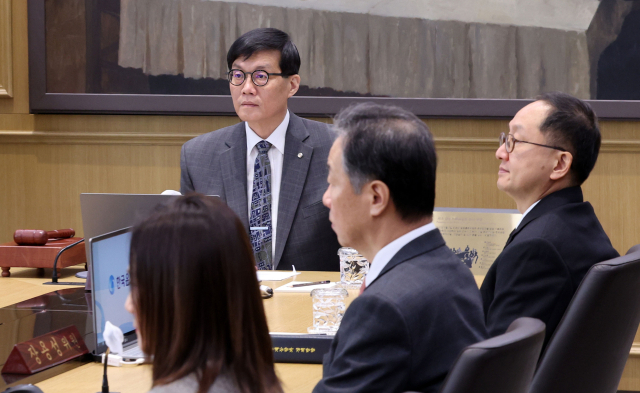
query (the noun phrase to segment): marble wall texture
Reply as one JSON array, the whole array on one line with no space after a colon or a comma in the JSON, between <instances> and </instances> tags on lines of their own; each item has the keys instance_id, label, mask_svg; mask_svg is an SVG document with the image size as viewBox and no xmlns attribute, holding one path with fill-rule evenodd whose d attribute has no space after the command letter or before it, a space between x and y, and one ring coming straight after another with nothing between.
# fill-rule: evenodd
<instances>
[{"instance_id":1,"label":"marble wall texture","mask_svg":"<svg viewBox=\"0 0 640 393\"><path fill-rule=\"evenodd\" d=\"M536 27L450 21L268 6L215 1L183 0L121 0L119 66L139 68L149 75L180 74L192 78L224 78L227 71L226 52L233 41L243 33L257 27L274 27L287 31L299 49L302 61L300 73L303 84L314 88L329 87L338 90L378 96L448 98L530 98L543 92L554 90L563 91L581 98L590 98L590 62L586 32Z\"/></svg>"}]
</instances>

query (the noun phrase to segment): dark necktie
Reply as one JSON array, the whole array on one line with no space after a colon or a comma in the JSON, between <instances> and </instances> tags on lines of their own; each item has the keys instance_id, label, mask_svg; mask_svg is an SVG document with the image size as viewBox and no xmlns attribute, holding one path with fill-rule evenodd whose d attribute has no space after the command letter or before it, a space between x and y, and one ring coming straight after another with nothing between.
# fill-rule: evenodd
<instances>
[{"instance_id":1,"label":"dark necktie","mask_svg":"<svg viewBox=\"0 0 640 393\"><path fill-rule=\"evenodd\" d=\"M269 158L267 153L271 147L270 143L264 140L257 143L258 154L255 161L254 168L253 188L251 199L251 211L249 221L251 229L251 242L254 253L256 264L259 270L272 270L272 227L271 204L271 170Z\"/></svg>"},{"instance_id":2,"label":"dark necktie","mask_svg":"<svg viewBox=\"0 0 640 393\"><path fill-rule=\"evenodd\" d=\"M517 230L517 226L510 234L508 239L503 249L506 248L513 239Z\"/></svg>"}]
</instances>

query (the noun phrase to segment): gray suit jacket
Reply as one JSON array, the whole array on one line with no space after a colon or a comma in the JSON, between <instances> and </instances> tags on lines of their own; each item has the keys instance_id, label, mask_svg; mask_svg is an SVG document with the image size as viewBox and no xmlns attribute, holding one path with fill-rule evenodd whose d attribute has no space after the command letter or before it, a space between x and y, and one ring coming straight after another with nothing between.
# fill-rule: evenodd
<instances>
[{"instance_id":1,"label":"gray suit jacket","mask_svg":"<svg viewBox=\"0 0 640 393\"><path fill-rule=\"evenodd\" d=\"M301 118L291 113L285 140L285 147L279 203L274 264L278 270L291 270L293 264L297 270L336 271L340 268L337 251L340 246L328 220L329 209L322 204L322 196L327 188L327 157L335 136L333 130L326 124ZM219 195L240 218L248 232L247 157L245 123L238 124L196 137L183 145L181 155L181 190L183 194L194 191L208 195Z\"/></svg>"},{"instance_id":2,"label":"gray suit jacket","mask_svg":"<svg viewBox=\"0 0 640 393\"><path fill-rule=\"evenodd\" d=\"M487 338L482 309L481 297L474 279L468 267L448 249L439 231L435 229L415 239L406 245L392 258L379 275L346 310L340 327L324 360L323 378L314 389L313 393L334 393L395 392L416 391L434 393L438 391L451 366L463 348Z\"/></svg>"}]
</instances>

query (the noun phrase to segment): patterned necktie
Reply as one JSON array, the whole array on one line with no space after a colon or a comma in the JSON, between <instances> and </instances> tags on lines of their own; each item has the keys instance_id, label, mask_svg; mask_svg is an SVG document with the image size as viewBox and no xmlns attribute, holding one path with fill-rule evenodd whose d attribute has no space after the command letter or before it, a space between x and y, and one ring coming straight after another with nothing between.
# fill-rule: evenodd
<instances>
[{"instance_id":1,"label":"patterned necktie","mask_svg":"<svg viewBox=\"0 0 640 393\"><path fill-rule=\"evenodd\" d=\"M272 270L272 230L271 207L271 170L269 158L267 154L272 145L268 142L264 140L257 143L258 154L255 161L254 168L253 189L251 199L251 211L249 221L251 229L251 242L253 249L256 263L259 270Z\"/></svg>"}]
</instances>

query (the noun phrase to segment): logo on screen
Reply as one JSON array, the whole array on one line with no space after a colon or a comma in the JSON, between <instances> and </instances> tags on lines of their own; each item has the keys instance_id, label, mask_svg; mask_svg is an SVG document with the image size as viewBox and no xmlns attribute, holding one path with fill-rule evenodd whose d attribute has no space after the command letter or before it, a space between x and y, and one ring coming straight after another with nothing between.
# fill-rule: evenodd
<instances>
[{"instance_id":1,"label":"logo on screen","mask_svg":"<svg viewBox=\"0 0 640 393\"><path fill-rule=\"evenodd\" d=\"M109 291L112 296L116 290L124 289L126 287L130 286L130 276L128 272L126 274L115 276L115 278L112 274L109 278Z\"/></svg>"},{"instance_id":2,"label":"logo on screen","mask_svg":"<svg viewBox=\"0 0 640 393\"><path fill-rule=\"evenodd\" d=\"M115 291L115 279L113 275L112 274L109 278L109 293L113 295Z\"/></svg>"}]
</instances>

